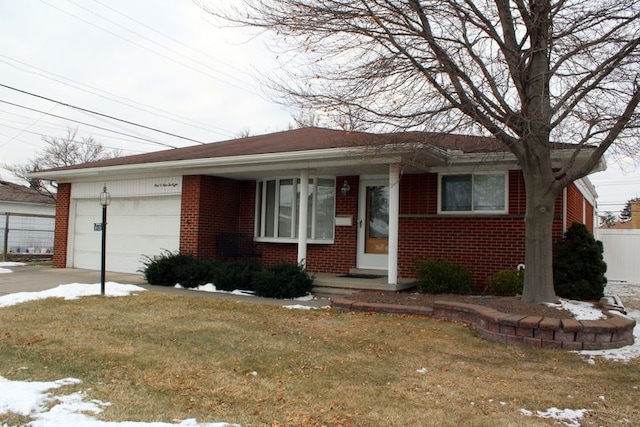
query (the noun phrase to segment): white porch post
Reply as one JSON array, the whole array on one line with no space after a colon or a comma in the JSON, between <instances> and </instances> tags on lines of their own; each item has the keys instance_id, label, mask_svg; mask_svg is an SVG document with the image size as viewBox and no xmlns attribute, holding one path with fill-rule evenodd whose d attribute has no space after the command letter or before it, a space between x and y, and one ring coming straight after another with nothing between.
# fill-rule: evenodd
<instances>
[{"instance_id":1,"label":"white porch post","mask_svg":"<svg viewBox=\"0 0 640 427\"><path fill-rule=\"evenodd\" d=\"M299 265L304 269L306 269L307 246L307 227L308 205L309 186L308 170L300 170L300 203L298 215L298 249L297 260Z\"/></svg>"},{"instance_id":2,"label":"white porch post","mask_svg":"<svg viewBox=\"0 0 640 427\"><path fill-rule=\"evenodd\" d=\"M399 224L399 209L400 193L399 189L400 171L400 164L389 164L389 224L388 247L388 284L393 285L397 285L398 281L398 246Z\"/></svg>"}]
</instances>

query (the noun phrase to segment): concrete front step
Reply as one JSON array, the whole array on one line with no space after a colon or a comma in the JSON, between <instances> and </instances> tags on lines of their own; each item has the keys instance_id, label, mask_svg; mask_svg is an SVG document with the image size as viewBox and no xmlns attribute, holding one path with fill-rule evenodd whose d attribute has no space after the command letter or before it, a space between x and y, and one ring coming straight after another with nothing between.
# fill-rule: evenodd
<instances>
[{"instance_id":1,"label":"concrete front step","mask_svg":"<svg viewBox=\"0 0 640 427\"><path fill-rule=\"evenodd\" d=\"M385 271L381 275L379 270L358 270L346 275L335 275L323 273L314 274L314 294L319 292L326 293L348 295L360 290L368 290L397 291L413 287L415 280L411 278L402 278L398 279L398 284L392 285L388 284L388 279Z\"/></svg>"}]
</instances>

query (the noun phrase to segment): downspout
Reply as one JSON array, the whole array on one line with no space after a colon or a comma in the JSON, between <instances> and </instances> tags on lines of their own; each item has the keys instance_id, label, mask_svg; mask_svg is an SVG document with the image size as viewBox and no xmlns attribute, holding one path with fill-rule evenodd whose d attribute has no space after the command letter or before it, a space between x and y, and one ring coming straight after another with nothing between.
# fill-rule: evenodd
<instances>
[{"instance_id":1,"label":"downspout","mask_svg":"<svg viewBox=\"0 0 640 427\"><path fill-rule=\"evenodd\" d=\"M388 247L388 285L397 285L398 281L398 247L399 225L399 207L400 193L399 189L400 171L400 164L389 164L389 224Z\"/></svg>"},{"instance_id":2,"label":"downspout","mask_svg":"<svg viewBox=\"0 0 640 427\"><path fill-rule=\"evenodd\" d=\"M302 269L306 269L307 247L307 227L308 205L309 185L308 170L300 170L300 203L298 215L298 246L297 261Z\"/></svg>"}]
</instances>

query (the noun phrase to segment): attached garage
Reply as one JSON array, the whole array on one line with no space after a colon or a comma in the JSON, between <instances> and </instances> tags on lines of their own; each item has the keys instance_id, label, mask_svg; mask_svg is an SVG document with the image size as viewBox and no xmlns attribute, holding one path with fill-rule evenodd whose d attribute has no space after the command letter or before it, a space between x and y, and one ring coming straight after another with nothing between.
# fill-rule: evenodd
<instances>
[{"instance_id":1,"label":"attached garage","mask_svg":"<svg viewBox=\"0 0 640 427\"><path fill-rule=\"evenodd\" d=\"M107 210L107 250L106 267L108 271L135 273L142 267L143 257L157 255L165 250L178 251L180 238L181 186L181 177L145 179L126 181L115 181L104 183L113 198ZM97 198L103 187L95 183L73 184L70 218L68 258L66 263L69 267L95 270L100 269L101 253L101 232L94 226L102 221L102 208Z\"/></svg>"}]
</instances>

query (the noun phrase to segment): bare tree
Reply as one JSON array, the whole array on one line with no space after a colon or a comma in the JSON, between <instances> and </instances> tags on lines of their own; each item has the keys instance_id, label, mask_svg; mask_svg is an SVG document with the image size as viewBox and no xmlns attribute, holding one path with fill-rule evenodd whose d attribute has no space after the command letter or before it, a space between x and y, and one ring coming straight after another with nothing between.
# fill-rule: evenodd
<instances>
[{"instance_id":1,"label":"bare tree","mask_svg":"<svg viewBox=\"0 0 640 427\"><path fill-rule=\"evenodd\" d=\"M15 176L24 181L32 188L50 197L55 199L56 187L53 182L44 182L39 179L30 178L29 174L39 171L85 163L117 157L121 155L120 150L110 150L106 148L92 137L78 137L76 129L68 129L65 137L43 137L46 146L37 156L29 160L27 164L17 165L5 165L4 168L12 172Z\"/></svg>"},{"instance_id":2,"label":"bare tree","mask_svg":"<svg viewBox=\"0 0 640 427\"><path fill-rule=\"evenodd\" d=\"M607 150L618 155L638 152L638 132L640 16L640 3L636 0L440 0L244 0L243 7L229 10L207 9L215 15L235 23L272 31L290 56L287 76L274 84L286 102L338 110L350 109L359 119L372 124L445 131L453 130L494 135L517 159L524 173L527 206L525 215L526 267L523 300L533 302L555 301L552 270L552 227L555 199L570 183L591 173ZM552 151L557 143L570 144L573 150L560 164L552 160Z\"/></svg>"}]
</instances>

